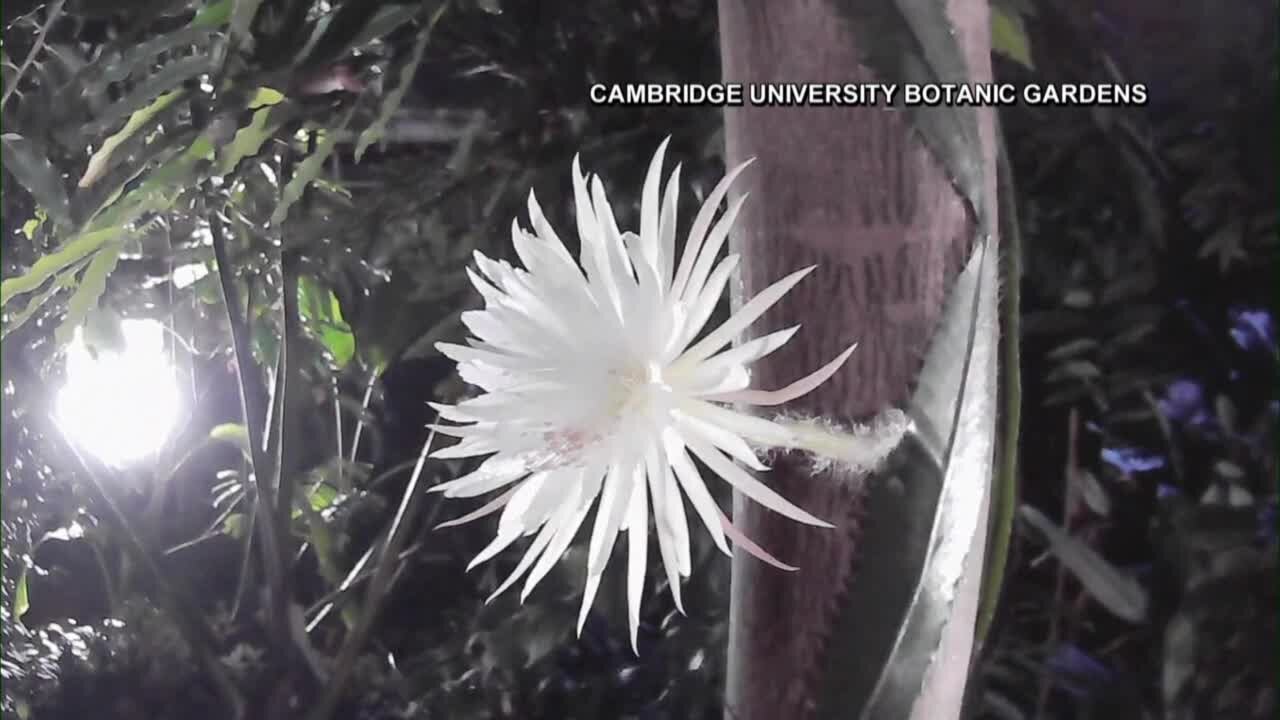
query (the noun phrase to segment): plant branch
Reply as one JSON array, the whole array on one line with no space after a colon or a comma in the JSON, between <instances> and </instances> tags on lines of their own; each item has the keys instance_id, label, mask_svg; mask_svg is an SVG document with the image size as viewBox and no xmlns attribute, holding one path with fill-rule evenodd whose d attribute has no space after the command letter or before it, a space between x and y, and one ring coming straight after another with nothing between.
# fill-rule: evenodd
<instances>
[{"instance_id":1,"label":"plant branch","mask_svg":"<svg viewBox=\"0 0 1280 720\"><path fill-rule=\"evenodd\" d=\"M0 111L4 108L13 92L17 89L24 75L44 47L47 35L52 26L60 15L64 0L55 0L48 12L45 24L41 27L34 44L9 87L0 99Z\"/></svg>"},{"instance_id":2,"label":"plant branch","mask_svg":"<svg viewBox=\"0 0 1280 720\"><path fill-rule=\"evenodd\" d=\"M328 720L340 699L353 670L357 655L364 644L400 564L399 555L406 541L410 524L407 520L414 515L424 493L419 491L422 472L435 437L433 429L424 445L397 512L390 525L386 542L382 549L356 626L348 635L340 650L328 685L322 698L310 716L310 720Z\"/></svg>"},{"instance_id":3,"label":"plant branch","mask_svg":"<svg viewBox=\"0 0 1280 720\"><path fill-rule=\"evenodd\" d=\"M239 314L240 304L227 248L223 226L216 213L210 213L209 226L221 289L230 327L241 403L250 447L250 456L256 489L253 526L259 541L271 608L278 609L285 606L283 568L280 551L280 530L277 526L272 493L269 483L271 465L263 445L263 414L259 412L257 397L247 386L246 373L254 371L247 319ZM288 648L287 618L281 613L273 616L271 625L280 649Z\"/></svg>"}]
</instances>

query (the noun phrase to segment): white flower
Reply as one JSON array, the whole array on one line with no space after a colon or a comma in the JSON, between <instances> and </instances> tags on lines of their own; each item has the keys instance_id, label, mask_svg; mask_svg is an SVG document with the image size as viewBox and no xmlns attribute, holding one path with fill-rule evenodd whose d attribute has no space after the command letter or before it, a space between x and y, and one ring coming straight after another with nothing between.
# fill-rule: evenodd
<instances>
[{"instance_id":1,"label":"white flower","mask_svg":"<svg viewBox=\"0 0 1280 720\"><path fill-rule=\"evenodd\" d=\"M655 522L659 550L676 604L682 609L679 578L690 574L689 537L682 492L720 550L729 553L725 535L758 556L784 568L735 530L717 507L693 463L694 456L741 493L794 521L827 528L831 526L789 502L737 464L766 471L747 441L763 446L804 447L796 429L736 411L723 404L777 405L811 391L833 375L852 352L852 347L822 368L780 391L749 390L748 365L781 347L798 329L798 325L726 349L735 338L814 268L795 271L755 296L721 325L696 342L738 264L737 254L715 262L746 196L742 196L711 226L730 185L747 165L736 167L716 186L696 216L677 267L675 245L679 166L671 173L660 202L659 184L665 140L651 162L642 193L640 235L620 232L599 177L584 177L575 157L573 175L581 255L577 264L547 221L532 193L528 204L532 234L513 222L511 238L524 269L475 253L479 272L467 271L486 308L462 314L463 321L475 337L466 345L438 343L439 351L458 362L461 377L485 392L455 406L436 406L442 418L462 424L434 427L462 440L432 456L454 458L492 454L475 472L432 488L450 497L473 497L515 485L496 499L447 525L457 525L502 509L496 538L477 555L469 568L489 559L524 535L535 536L515 570L490 599L526 575L522 601L562 556L599 496L589 548L586 586L578 626L580 632L619 531L629 533L628 602L631 643L635 647L647 552L650 505Z\"/></svg>"}]
</instances>

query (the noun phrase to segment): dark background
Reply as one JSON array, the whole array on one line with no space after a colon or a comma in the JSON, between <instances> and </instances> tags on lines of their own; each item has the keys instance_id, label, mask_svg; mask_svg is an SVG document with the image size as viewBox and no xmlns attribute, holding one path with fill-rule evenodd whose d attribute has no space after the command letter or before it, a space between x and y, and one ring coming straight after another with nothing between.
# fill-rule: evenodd
<instances>
[{"instance_id":1,"label":"dark background","mask_svg":"<svg viewBox=\"0 0 1280 720\"><path fill-rule=\"evenodd\" d=\"M1143 82L1152 94L1145 107L1000 109L1013 162L1023 243L1023 414L1020 500L1073 531L1072 553L1092 547L1110 567L1138 577L1151 603L1145 623L1120 620L1096 600L1099 589L1062 572L1037 534L1018 527L999 616L972 680L969 713L976 718L1263 718L1275 710L1276 57L1275 2L1048 2L996 4L1023 24L1033 66L997 53L996 79L1007 82ZM449 317L474 300L458 276L473 247L502 256L509 226L532 187L564 235L569 161L577 151L617 189L638 188L650 151L669 132L694 196L706 193L722 171L720 113L706 108L592 108L584 95L590 83L719 81L714 2L637 2L456 2L439 21L386 137L356 164L354 141L343 139L325 168L351 196L323 189L310 195L286 232L302 250L304 271L335 293L359 351L340 369L318 344L304 375L320 391L299 433L309 439L296 468L329 477L335 445L329 382L338 382L348 431L357 418L371 366L386 368L367 410L366 438L348 475L357 479L321 507L339 566L349 568L390 521L432 416L425 402L459 396L451 365L428 350L434 333L459 334ZM510 597L482 605L514 559L464 575L462 569L490 532L483 526L431 533L431 525L458 512L431 495L415 524L389 595L335 718L720 718L729 563L697 544L685 618L676 613L657 573L646 594L639 658L626 647L619 593L605 587L580 640L571 634L582 580L560 569L522 606ZM49 399L60 381L51 335L63 308L50 304L3 342L3 686L6 717L220 718L209 681L173 620L155 605L156 581L131 561L114 515L47 420ZM255 582L241 583L241 536L219 518L217 472L240 462L235 448L201 442L212 427L241 417L224 318L211 279L184 292L181 316L198 349L187 368L202 399L173 449L195 451L158 502L149 472L99 470L126 517L160 556L162 575L213 620L214 649L255 705L267 707L293 680L270 660ZM296 122L331 128L354 106L357 129L375 116L427 21L420 16L355 54L339 41L326 57L293 65L279 59L306 40L306 23L254 28L259 44L233 77L237 87L290 87ZM85 91L78 103L41 104L66 70L43 54L3 112L4 129L32 140L71 189L89 161L85 149L122 124L94 125L112 105L143 88L149 70ZM57 54L99 61L182 27L191 17L181 2L67 2L45 41ZM245 163L246 197L231 200L227 188L195 187L157 223L177 253L199 259L207 206L232 202L250 219L270 213L274 189ZM152 314L169 302L167 260L147 244L113 273L103 302L125 316ZM9 166L3 180L4 277L28 270L52 236L22 234L37 200ZM3 4L6 89L47 17L34 2ZM249 236L235 236L237 280L247 295L270 303L272 260ZM315 555L304 553L295 568L298 602L319 603L332 587ZM173 117L174 128L206 128L221 117L216 100ZM331 617L312 639L327 654L341 644L342 630ZM255 352L271 357L272 319L254 319ZM332 93L306 92L310 82L338 76L352 83ZM358 29L371 11L348 2L341 20ZM187 51L182 46L153 58L156 73ZM444 463L429 468L432 483L460 470ZM634 220L634 208L618 205L622 225Z\"/></svg>"}]
</instances>

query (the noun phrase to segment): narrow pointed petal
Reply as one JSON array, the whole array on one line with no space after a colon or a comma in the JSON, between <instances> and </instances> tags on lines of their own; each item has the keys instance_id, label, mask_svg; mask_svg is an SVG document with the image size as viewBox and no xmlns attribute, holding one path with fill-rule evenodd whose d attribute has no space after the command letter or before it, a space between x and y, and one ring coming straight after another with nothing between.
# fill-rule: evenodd
<instances>
[{"instance_id":1,"label":"narrow pointed petal","mask_svg":"<svg viewBox=\"0 0 1280 720\"><path fill-rule=\"evenodd\" d=\"M677 164L667 182L660 217L658 232L658 258L657 269L664 294L668 291L672 282L675 251L675 239L677 219L681 165Z\"/></svg>"},{"instance_id":2,"label":"narrow pointed petal","mask_svg":"<svg viewBox=\"0 0 1280 720\"><path fill-rule=\"evenodd\" d=\"M677 342L670 346L664 354L664 358L669 358L673 354L682 350L703 328L722 297L730 279L740 260L740 255L732 254L725 257L711 275L701 293L693 303Z\"/></svg>"},{"instance_id":3,"label":"narrow pointed petal","mask_svg":"<svg viewBox=\"0 0 1280 720\"><path fill-rule=\"evenodd\" d=\"M576 629L576 635L580 638L587 617L589 613L601 581L602 575L598 573L589 573L586 581Z\"/></svg>"},{"instance_id":4,"label":"narrow pointed petal","mask_svg":"<svg viewBox=\"0 0 1280 720\"><path fill-rule=\"evenodd\" d=\"M670 519L669 524L674 536L674 546L679 574L684 577L689 577L692 569L688 523L681 495L671 467L666 467L664 471L664 491L667 503L666 507ZM676 598L678 609L680 605L677 591Z\"/></svg>"},{"instance_id":5,"label":"narrow pointed petal","mask_svg":"<svg viewBox=\"0 0 1280 720\"><path fill-rule=\"evenodd\" d=\"M707 397L703 399L720 402L728 402L759 406L776 406L798 398L812 391L824 383L836 373L856 348L856 342L836 358L815 372L780 389L772 391L754 390L741 390Z\"/></svg>"},{"instance_id":6,"label":"narrow pointed petal","mask_svg":"<svg viewBox=\"0 0 1280 720\"><path fill-rule=\"evenodd\" d=\"M676 424L683 430L686 437L691 434L701 437L705 441L730 455L734 459L757 471L765 471L769 469L756 456L754 452L742 438L715 424L691 415L675 411Z\"/></svg>"},{"instance_id":7,"label":"narrow pointed petal","mask_svg":"<svg viewBox=\"0 0 1280 720\"><path fill-rule=\"evenodd\" d=\"M558 527L554 520L544 524L516 567L501 585L485 600L486 605L511 587L534 563L541 555L555 535Z\"/></svg>"},{"instance_id":8,"label":"narrow pointed petal","mask_svg":"<svg viewBox=\"0 0 1280 720\"><path fill-rule=\"evenodd\" d=\"M769 333L761 337L748 341L714 356L703 362L703 366L712 366L748 364L767 356L787 343L801 327L797 324L785 329Z\"/></svg>"},{"instance_id":9,"label":"narrow pointed petal","mask_svg":"<svg viewBox=\"0 0 1280 720\"><path fill-rule=\"evenodd\" d=\"M729 536L736 547L741 547L753 556L768 564L785 571L795 571L799 568L782 562L762 548L748 537L725 516L722 513L720 517L725 534Z\"/></svg>"},{"instance_id":10,"label":"narrow pointed petal","mask_svg":"<svg viewBox=\"0 0 1280 720\"><path fill-rule=\"evenodd\" d=\"M570 255L558 235L546 219L533 191L531 189L528 200L528 208L530 219L535 233L540 239L544 240L555 254L561 257L571 268L575 265Z\"/></svg>"},{"instance_id":11,"label":"narrow pointed petal","mask_svg":"<svg viewBox=\"0 0 1280 720\"><path fill-rule=\"evenodd\" d=\"M623 468L615 464L609 468L589 545L588 570L594 574L602 573L608 560L621 525L630 502L632 488Z\"/></svg>"},{"instance_id":12,"label":"narrow pointed petal","mask_svg":"<svg viewBox=\"0 0 1280 720\"><path fill-rule=\"evenodd\" d=\"M434 531L449 527L453 527L468 523L491 514L501 509L511 500L518 488L508 491L477 509L452 520L446 521L436 525Z\"/></svg>"},{"instance_id":13,"label":"narrow pointed petal","mask_svg":"<svg viewBox=\"0 0 1280 720\"><path fill-rule=\"evenodd\" d=\"M774 283L758 294L745 304L723 324L685 352L677 361L678 365L700 362L733 340L734 337L762 315L766 311L775 304L801 280L817 267L814 265L795 272Z\"/></svg>"},{"instance_id":14,"label":"narrow pointed petal","mask_svg":"<svg viewBox=\"0 0 1280 720\"><path fill-rule=\"evenodd\" d=\"M473 558L466 568L468 572L495 556L510 545L522 535L522 528L514 527L506 529L500 529L492 541Z\"/></svg>"},{"instance_id":15,"label":"narrow pointed petal","mask_svg":"<svg viewBox=\"0 0 1280 720\"><path fill-rule=\"evenodd\" d=\"M695 262L699 255L705 235L720 205L734 180L752 163L754 159L749 159L728 172L724 178L714 187L697 214L687 239L680 265L672 286L672 296L679 297L684 296L684 289Z\"/></svg>"},{"instance_id":16,"label":"narrow pointed petal","mask_svg":"<svg viewBox=\"0 0 1280 720\"><path fill-rule=\"evenodd\" d=\"M795 505L725 457L719 450L691 438L686 438L689 449L713 471L741 492L759 504L795 521L820 527L832 528L833 525L814 516Z\"/></svg>"},{"instance_id":17,"label":"narrow pointed petal","mask_svg":"<svg viewBox=\"0 0 1280 720\"><path fill-rule=\"evenodd\" d=\"M629 548L627 594L630 635L632 650L638 655L637 637L647 558L648 532L648 514L647 495L642 468L636 468L634 481L635 485L628 511L629 518L628 543Z\"/></svg>"},{"instance_id":18,"label":"narrow pointed petal","mask_svg":"<svg viewBox=\"0 0 1280 720\"><path fill-rule=\"evenodd\" d=\"M714 263L725 243L729 232L749 194L744 194L732 202L726 212L717 223L710 234L690 275L688 282L683 291L683 296L687 301L696 298L703 290L703 286Z\"/></svg>"},{"instance_id":19,"label":"narrow pointed petal","mask_svg":"<svg viewBox=\"0 0 1280 720\"><path fill-rule=\"evenodd\" d=\"M587 503L573 513L569 519L558 528L556 535L532 569L521 592L521 602L524 602L533 590L552 568L555 562L563 556L580 528L590 508L591 504Z\"/></svg>"},{"instance_id":20,"label":"narrow pointed petal","mask_svg":"<svg viewBox=\"0 0 1280 720\"><path fill-rule=\"evenodd\" d=\"M714 544L726 555L732 555L726 543L718 517L719 509L704 483L687 452L683 443L674 431L667 431L663 436L665 451L675 476L713 540Z\"/></svg>"},{"instance_id":21,"label":"narrow pointed petal","mask_svg":"<svg viewBox=\"0 0 1280 720\"><path fill-rule=\"evenodd\" d=\"M674 484L669 466L665 466L660 459L655 445L646 454L646 473L651 495L660 556L672 595L678 611L684 614L680 590L681 569L676 537L677 528L676 511L679 510L679 526L684 524L682 504L677 490L674 494L670 493L668 483Z\"/></svg>"},{"instance_id":22,"label":"narrow pointed petal","mask_svg":"<svg viewBox=\"0 0 1280 720\"><path fill-rule=\"evenodd\" d=\"M746 439L761 445L783 448L791 448L797 445L796 434L790 429L772 421L700 400L691 400L682 404L681 409L685 412L717 425Z\"/></svg>"},{"instance_id":23,"label":"narrow pointed petal","mask_svg":"<svg viewBox=\"0 0 1280 720\"><path fill-rule=\"evenodd\" d=\"M659 146L650 163L643 186L641 198L641 222L640 235L643 254L653 268L658 269L659 247L658 238L660 211L660 192L661 170L666 150L670 141L669 135Z\"/></svg>"},{"instance_id":24,"label":"narrow pointed petal","mask_svg":"<svg viewBox=\"0 0 1280 720\"><path fill-rule=\"evenodd\" d=\"M523 478L531 472L531 458L524 456L515 457L498 455L484 461L476 470L454 480L430 487L430 492L443 492L448 497L472 497L492 491Z\"/></svg>"}]
</instances>

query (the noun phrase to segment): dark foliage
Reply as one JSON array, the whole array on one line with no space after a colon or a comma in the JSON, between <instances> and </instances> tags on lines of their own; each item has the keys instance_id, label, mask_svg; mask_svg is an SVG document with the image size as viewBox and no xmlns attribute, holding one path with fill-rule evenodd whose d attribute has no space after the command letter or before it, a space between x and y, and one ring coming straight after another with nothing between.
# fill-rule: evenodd
<instances>
[{"instance_id":1,"label":"dark foliage","mask_svg":"<svg viewBox=\"0 0 1280 720\"><path fill-rule=\"evenodd\" d=\"M287 717L294 701L325 696L309 665L350 672L331 718L720 718L730 568L706 541L697 544L682 617L658 580L646 592L638 659L624 643L620 589L606 587L579 640L573 636L583 561L572 556L522 605L509 595L484 604L513 560L462 573L489 528L431 529L458 510L431 494L398 532L404 544L383 582L354 570L387 535L432 419L427 401L455 399L463 389L431 343L458 334L457 313L471 302L461 270L474 249L503 256L509 224L533 187L556 227L571 227L567 168L573 156L622 187L639 188L644 159L668 132L697 200L721 171L720 114L706 109L591 107L584 94L590 82L715 82L719 75L714 2L452 2L436 20L434 3L269 1L238 31L232 4L160 0L4 4L5 169L0 254L5 279L37 276L43 257L68 259L4 305L2 670L5 717L227 718L227 684L257 717ZM1143 622L1124 621L1097 599L1106 591L1041 560L1041 535L1019 531L998 622L971 683L975 718L1264 717L1275 701L1276 400L1275 43L1266 33L1241 33L1238 52L1204 42L1199 62L1171 62L1135 18L1086 17L1078 8L1042 2L1025 20L1037 68L1000 61L997 73L1010 82L1148 82L1154 97L1148 108L1005 108L1025 240L1022 500L1072 532L1068 552L1095 551L1149 599ZM180 373L199 401L151 467L116 469L76 455L50 419L66 330L118 326L120 318L155 317L171 325ZM290 550L286 604L274 597L249 518L261 491L250 479L256 460L237 446L241 380L255 421L263 424L275 379L287 375L283 476L291 486L277 530ZM366 588L380 581L388 592L365 643L343 659L353 626L376 606ZM86 279L103 253L115 253L105 287L94 292ZM279 605L313 627L291 635L272 621ZM463 468L430 464L421 482L437 483ZM235 362L231 331L243 331L250 356ZM1274 29L1274 3L1253 3L1262 24ZM302 303L292 316L282 299L294 282ZM228 253L224 277L210 269L215 251ZM220 280L240 299L228 313ZM65 249L87 238L98 243L78 255ZM288 359L282 372L274 363L283 337ZM621 224L631 224L636 208L618 207ZM180 267L205 270L179 283Z\"/></svg>"}]
</instances>

